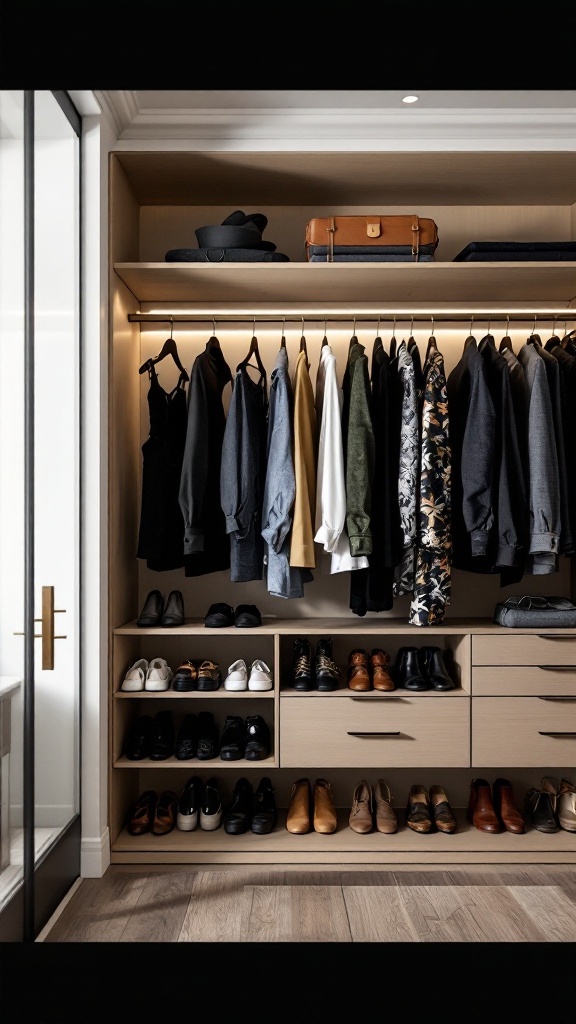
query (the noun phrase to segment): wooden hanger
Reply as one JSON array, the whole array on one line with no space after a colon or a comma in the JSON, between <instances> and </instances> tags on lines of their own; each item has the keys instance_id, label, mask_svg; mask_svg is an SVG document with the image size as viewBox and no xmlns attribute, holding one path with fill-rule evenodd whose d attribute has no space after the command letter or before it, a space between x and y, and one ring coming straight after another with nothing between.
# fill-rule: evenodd
<instances>
[{"instance_id":1,"label":"wooden hanger","mask_svg":"<svg viewBox=\"0 0 576 1024\"><path fill-rule=\"evenodd\" d=\"M165 342L160 352L157 357L149 359L139 367L139 374L150 371L151 367L163 360L166 356L171 355L176 365L180 371L181 376L184 381L189 381L189 377L180 360L178 353L176 343L171 332L171 336Z\"/></svg>"},{"instance_id":2,"label":"wooden hanger","mask_svg":"<svg viewBox=\"0 0 576 1024\"><path fill-rule=\"evenodd\" d=\"M266 374L263 363L260 357L260 351L258 347L258 340L255 334L253 334L247 356L239 363L236 369L241 370L245 367L251 367L250 356L255 355L256 357L256 366L251 369L255 370L259 370L263 378Z\"/></svg>"}]
</instances>

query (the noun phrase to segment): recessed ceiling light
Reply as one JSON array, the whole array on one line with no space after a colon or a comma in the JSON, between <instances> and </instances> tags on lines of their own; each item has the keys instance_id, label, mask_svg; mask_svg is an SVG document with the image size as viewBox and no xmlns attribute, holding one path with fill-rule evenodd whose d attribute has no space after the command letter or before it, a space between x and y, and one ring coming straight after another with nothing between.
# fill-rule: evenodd
<instances>
[{"instance_id":1,"label":"recessed ceiling light","mask_svg":"<svg viewBox=\"0 0 576 1024\"><path fill-rule=\"evenodd\" d=\"M402 102L407 103L413 103L418 101L419 97L415 95L407 95L402 98Z\"/></svg>"}]
</instances>

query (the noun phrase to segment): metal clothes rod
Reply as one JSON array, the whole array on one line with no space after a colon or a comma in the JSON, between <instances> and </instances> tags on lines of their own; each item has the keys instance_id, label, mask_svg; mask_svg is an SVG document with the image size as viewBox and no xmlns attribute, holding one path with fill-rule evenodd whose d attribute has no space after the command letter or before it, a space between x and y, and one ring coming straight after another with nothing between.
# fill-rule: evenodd
<instances>
[{"instance_id":1,"label":"metal clothes rod","mask_svg":"<svg viewBox=\"0 0 576 1024\"><path fill-rule=\"evenodd\" d=\"M545 324L576 322L576 309L571 316L563 316L545 311L534 313L508 313L484 311L466 315L460 313L444 314L440 316L417 314L380 315L360 316L333 314L310 314L306 316L270 316L241 314L235 317L218 315L210 316L187 313L173 315L158 313L128 313L128 322L153 323L197 323L218 324L233 323L242 324L265 323L296 324L325 322L330 323L386 323L402 325L408 323L423 323L435 326L444 323L482 324L489 322L504 324L510 323Z\"/></svg>"}]
</instances>

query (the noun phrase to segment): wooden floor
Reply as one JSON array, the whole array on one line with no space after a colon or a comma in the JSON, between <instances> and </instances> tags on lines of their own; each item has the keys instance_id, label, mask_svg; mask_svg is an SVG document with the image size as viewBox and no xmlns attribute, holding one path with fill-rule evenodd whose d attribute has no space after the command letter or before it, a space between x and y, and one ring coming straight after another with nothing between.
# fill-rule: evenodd
<instances>
[{"instance_id":1,"label":"wooden floor","mask_svg":"<svg viewBox=\"0 0 576 1024\"><path fill-rule=\"evenodd\" d=\"M135 942L173 943L270 942L371 943L382 942L473 943L571 943L576 941L576 866L512 865L434 868L423 866L390 870L375 866L354 871L331 868L194 868L186 866L140 870L127 866L111 866L102 879L84 879L41 938L46 943L98 943Z\"/></svg>"}]
</instances>

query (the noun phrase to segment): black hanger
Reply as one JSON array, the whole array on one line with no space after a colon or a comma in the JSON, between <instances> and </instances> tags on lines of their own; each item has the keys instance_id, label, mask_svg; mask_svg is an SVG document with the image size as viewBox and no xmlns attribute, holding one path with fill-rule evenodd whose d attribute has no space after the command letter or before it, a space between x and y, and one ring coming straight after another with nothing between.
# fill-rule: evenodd
<instances>
[{"instance_id":1,"label":"black hanger","mask_svg":"<svg viewBox=\"0 0 576 1024\"><path fill-rule=\"evenodd\" d=\"M470 347L472 346L476 346L476 340L474 336L470 334L465 340L464 345L464 351Z\"/></svg>"},{"instance_id":2,"label":"black hanger","mask_svg":"<svg viewBox=\"0 0 576 1024\"><path fill-rule=\"evenodd\" d=\"M499 347L499 351L502 352L506 349L510 350L514 355L513 343L512 345L512 340L509 335L506 335L501 339Z\"/></svg>"},{"instance_id":3,"label":"black hanger","mask_svg":"<svg viewBox=\"0 0 576 1024\"><path fill-rule=\"evenodd\" d=\"M481 340L478 345L479 350L481 351L487 347L495 348L495 337L488 332Z\"/></svg>"},{"instance_id":4,"label":"black hanger","mask_svg":"<svg viewBox=\"0 0 576 1024\"><path fill-rule=\"evenodd\" d=\"M266 374L265 368L260 355L257 337L253 334L247 355L237 366L237 371L251 364L248 362L253 354L256 358L257 368L264 377Z\"/></svg>"},{"instance_id":5,"label":"black hanger","mask_svg":"<svg viewBox=\"0 0 576 1024\"><path fill-rule=\"evenodd\" d=\"M170 338L166 340L160 352L156 358L148 359L139 369L139 373L149 372L152 366L164 359L167 355L172 355L174 361L180 372L181 376L185 381L189 381L189 377L179 358L175 340L171 334Z\"/></svg>"}]
</instances>

